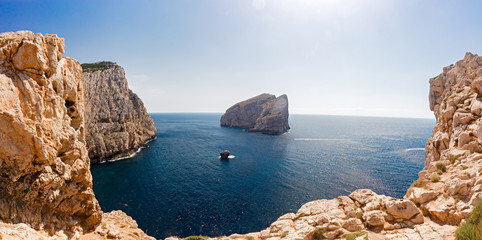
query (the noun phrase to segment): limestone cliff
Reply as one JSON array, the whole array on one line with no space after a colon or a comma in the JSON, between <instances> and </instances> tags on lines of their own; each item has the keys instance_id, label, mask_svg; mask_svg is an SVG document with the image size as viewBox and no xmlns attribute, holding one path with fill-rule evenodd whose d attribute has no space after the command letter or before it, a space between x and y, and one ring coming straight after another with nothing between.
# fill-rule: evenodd
<instances>
[{"instance_id":1,"label":"limestone cliff","mask_svg":"<svg viewBox=\"0 0 482 240\"><path fill-rule=\"evenodd\" d=\"M127 156L135 152L141 147L145 146L146 142L156 137L156 130L153 120L147 113L146 109L138 96L129 89L124 69L113 63L111 64L104 64L105 68L103 69L96 68L91 71L84 71L82 76L84 84L86 131L86 141L90 159L95 163Z\"/></svg>"},{"instance_id":2,"label":"limestone cliff","mask_svg":"<svg viewBox=\"0 0 482 240\"><path fill-rule=\"evenodd\" d=\"M279 218L267 228L259 232L218 237L213 239L241 239L264 240L296 239L300 240L319 239L401 239L414 240L423 239L440 240L455 239L455 231L459 223L469 215L476 201L482 199L482 58L467 52L464 59L443 69L442 73L430 80L430 109L434 111L437 122L432 136L426 143L425 167L419 174L419 178L408 190L404 198L399 199L377 194L368 189L359 189L347 196L341 196L335 199L313 201L305 204L295 213L288 213ZM171 236L170 240L179 239Z\"/></svg>"},{"instance_id":3,"label":"limestone cliff","mask_svg":"<svg viewBox=\"0 0 482 240\"><path fill-rule=\"evenodd\" d=\"M94 229L101 221L102 213L93 193L89 161L85 145L84 98L82 93L81 66L76 60L61 56L64 52L64 40L54 35L34 34L28 31L20 31L0 34L0 184L0 220L7 223L25 223L37 229L75 231L86 231Z\"/></svg>"},{"instance_id":4,"label":"limestone cliff","mask_svg":"<svg viewBox=\"0 0 482 240\"><path fill-rule=\"evenodd\" d=\"M288 110L288 100L286 95L282 95L276 98L274 95L264 93L236 104L229 108L221 118L220 122L222 126L242 128L254 132L260 132L270 134L280 134L285 132L290 129L288 122L289 113Z\"/></svg>"},{"instance_id":5,"label":"limestone cliff","mask_svg":"<svg viewBox=\"0 0 482 240\"><path fill-rule=\"evenodd\" d=\"M0 33L0 239L9 240L54 239L79 239L83 240L104 239L153 239L137 228L137 223L123 212L102 213L92 190L92 178L85 140L84 102L81 66L76 60L61 56L64 52L64 40L54 35L33 34L29 31Z\"/></svg>"},{"instance_id":6,"label":"limestone cliff","mask_svg":"<svg viewBox=\"0 0 482 240\"><path fill-rule=\"evenodd\" d=\"M430 109L434 111L437 122L434 128L432 137L427 141L425 164L424 169L419 174L420 180L416 183L416 187L408 191L407 197L415 201L435 219L442 222L453 224L457 224L469 214L476 201L482 197L482 118L482 57L467 52L464 58L455 64L444 68L442 73L430 80Z\"/></svg>"}]
</instances>

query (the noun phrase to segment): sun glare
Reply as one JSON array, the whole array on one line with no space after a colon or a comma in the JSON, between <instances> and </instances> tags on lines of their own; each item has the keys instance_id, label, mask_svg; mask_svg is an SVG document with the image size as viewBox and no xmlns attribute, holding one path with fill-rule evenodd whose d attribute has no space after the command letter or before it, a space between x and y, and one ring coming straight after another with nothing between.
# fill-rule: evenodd
<instances>
[{"instance_id":1,"label":"sun glare","mask_svg":"<svg viewBox=\"0 0 482 240\"><path fill-rule=\"evenodd\" d=\"M271 5L280 5L278 4L285 5L295 7L309 7L322 6L331 5L340 2L340 0L287 0L283 1L265 0L253 0L252 2L252 6L257 10L262 10L266 8L266 6Z\"/></svg>"}]
</instances>

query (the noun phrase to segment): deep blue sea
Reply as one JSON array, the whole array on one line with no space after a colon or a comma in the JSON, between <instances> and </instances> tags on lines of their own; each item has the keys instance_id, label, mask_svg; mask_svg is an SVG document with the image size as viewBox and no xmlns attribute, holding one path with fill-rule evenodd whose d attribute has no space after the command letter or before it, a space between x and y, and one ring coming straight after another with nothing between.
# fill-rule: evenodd
<instances>
[{"instance_id":1,"label":"deep blue sea","mask_svg":"<svg viewBox=\"0 0 482 240\"><path fill-rule=\"evenodd\" d=\"M91 166L95 193L103 211L122 210L134 218L142 229L152 236L162 238L173 235L183 237L200 234L214 236L261 231L283 214L296 211L300 206L309 201L346 195L359 188L371 188L377 193L401 198L411 183L417 179L417 173L423 168L425 143L431 135L435 120L309 115L291 115L289 120L291 128L289 133L277 136L246 132L240 129L219 127L220 114L151 114L157 128L157 139L149 143L149 147L144 149L132 158L119 161ZM228 161L218 159L219 153L227 148L236 157Z\"/></svg>"}]
</instances>

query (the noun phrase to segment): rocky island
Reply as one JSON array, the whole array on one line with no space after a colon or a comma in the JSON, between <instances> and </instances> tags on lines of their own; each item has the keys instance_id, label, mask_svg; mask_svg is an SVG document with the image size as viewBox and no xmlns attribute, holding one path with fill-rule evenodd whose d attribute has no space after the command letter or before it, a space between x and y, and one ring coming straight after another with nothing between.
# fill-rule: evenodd
<instances>
[{"instance_id":1,"label":"rocky island","mask_svg":"<svg viewBox=\"0 0 482 240\"><path fill-rule=\"evenodd\" d=\"M140 98L128 88L128 83L126 78L124 69L120 66L112 62L107 62L90 63L82 64L83 72L82 76L84 88L86 132L86 142L90 159L92 163L97 163L128 156L136 152L148 142L156 137L156 130L153 119L149 116Z\"/></svg>"},{"instance_id":2,"label":"rocky island","mask_svg":"<svg viewBox=\"0 0 482 240\"><path fill-rule=\"evenodd\" d=\"M252 132L259 132L269 134L282 134L290 129L288 122L289 113L288 110L288 99L286 95L277 96L270 94L264 93L257 96L238 103L226 110L220 121L221 126L242 128Z\"/></svg>"}]
</instances>

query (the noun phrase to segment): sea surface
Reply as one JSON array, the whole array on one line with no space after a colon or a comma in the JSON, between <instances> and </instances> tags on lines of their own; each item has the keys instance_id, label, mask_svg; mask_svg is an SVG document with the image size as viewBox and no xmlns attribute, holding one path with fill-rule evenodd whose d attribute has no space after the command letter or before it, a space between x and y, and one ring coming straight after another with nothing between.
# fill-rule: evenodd
<instances>
[{"instance_id":1,"label":"sea surface","mask_svg":"<svg viewBox=\"0 0 482 240\"><path fill-rule=\"evenodd\" d=\"M155 237L202 235L216 236L259 231L267 227L282 214L295 211L308 201L325 198L329 199L348 194L359 188L369 188L380 194L396 197L402 197L411 183L417 179L417 173L423 168L425 143L431 134L435 119L410 119L309 115L290 115L290 133L277 136L246 132L242 130L218 126L221 114L151 114L157 128L157 139L149 143L149 147L144 149L132 158L91 166L95 193L103 211L122 210L135 219L143 230ZM224 162L218 158L220 152L227 149L236 157Z\"/></svg>"}]
</instances>

